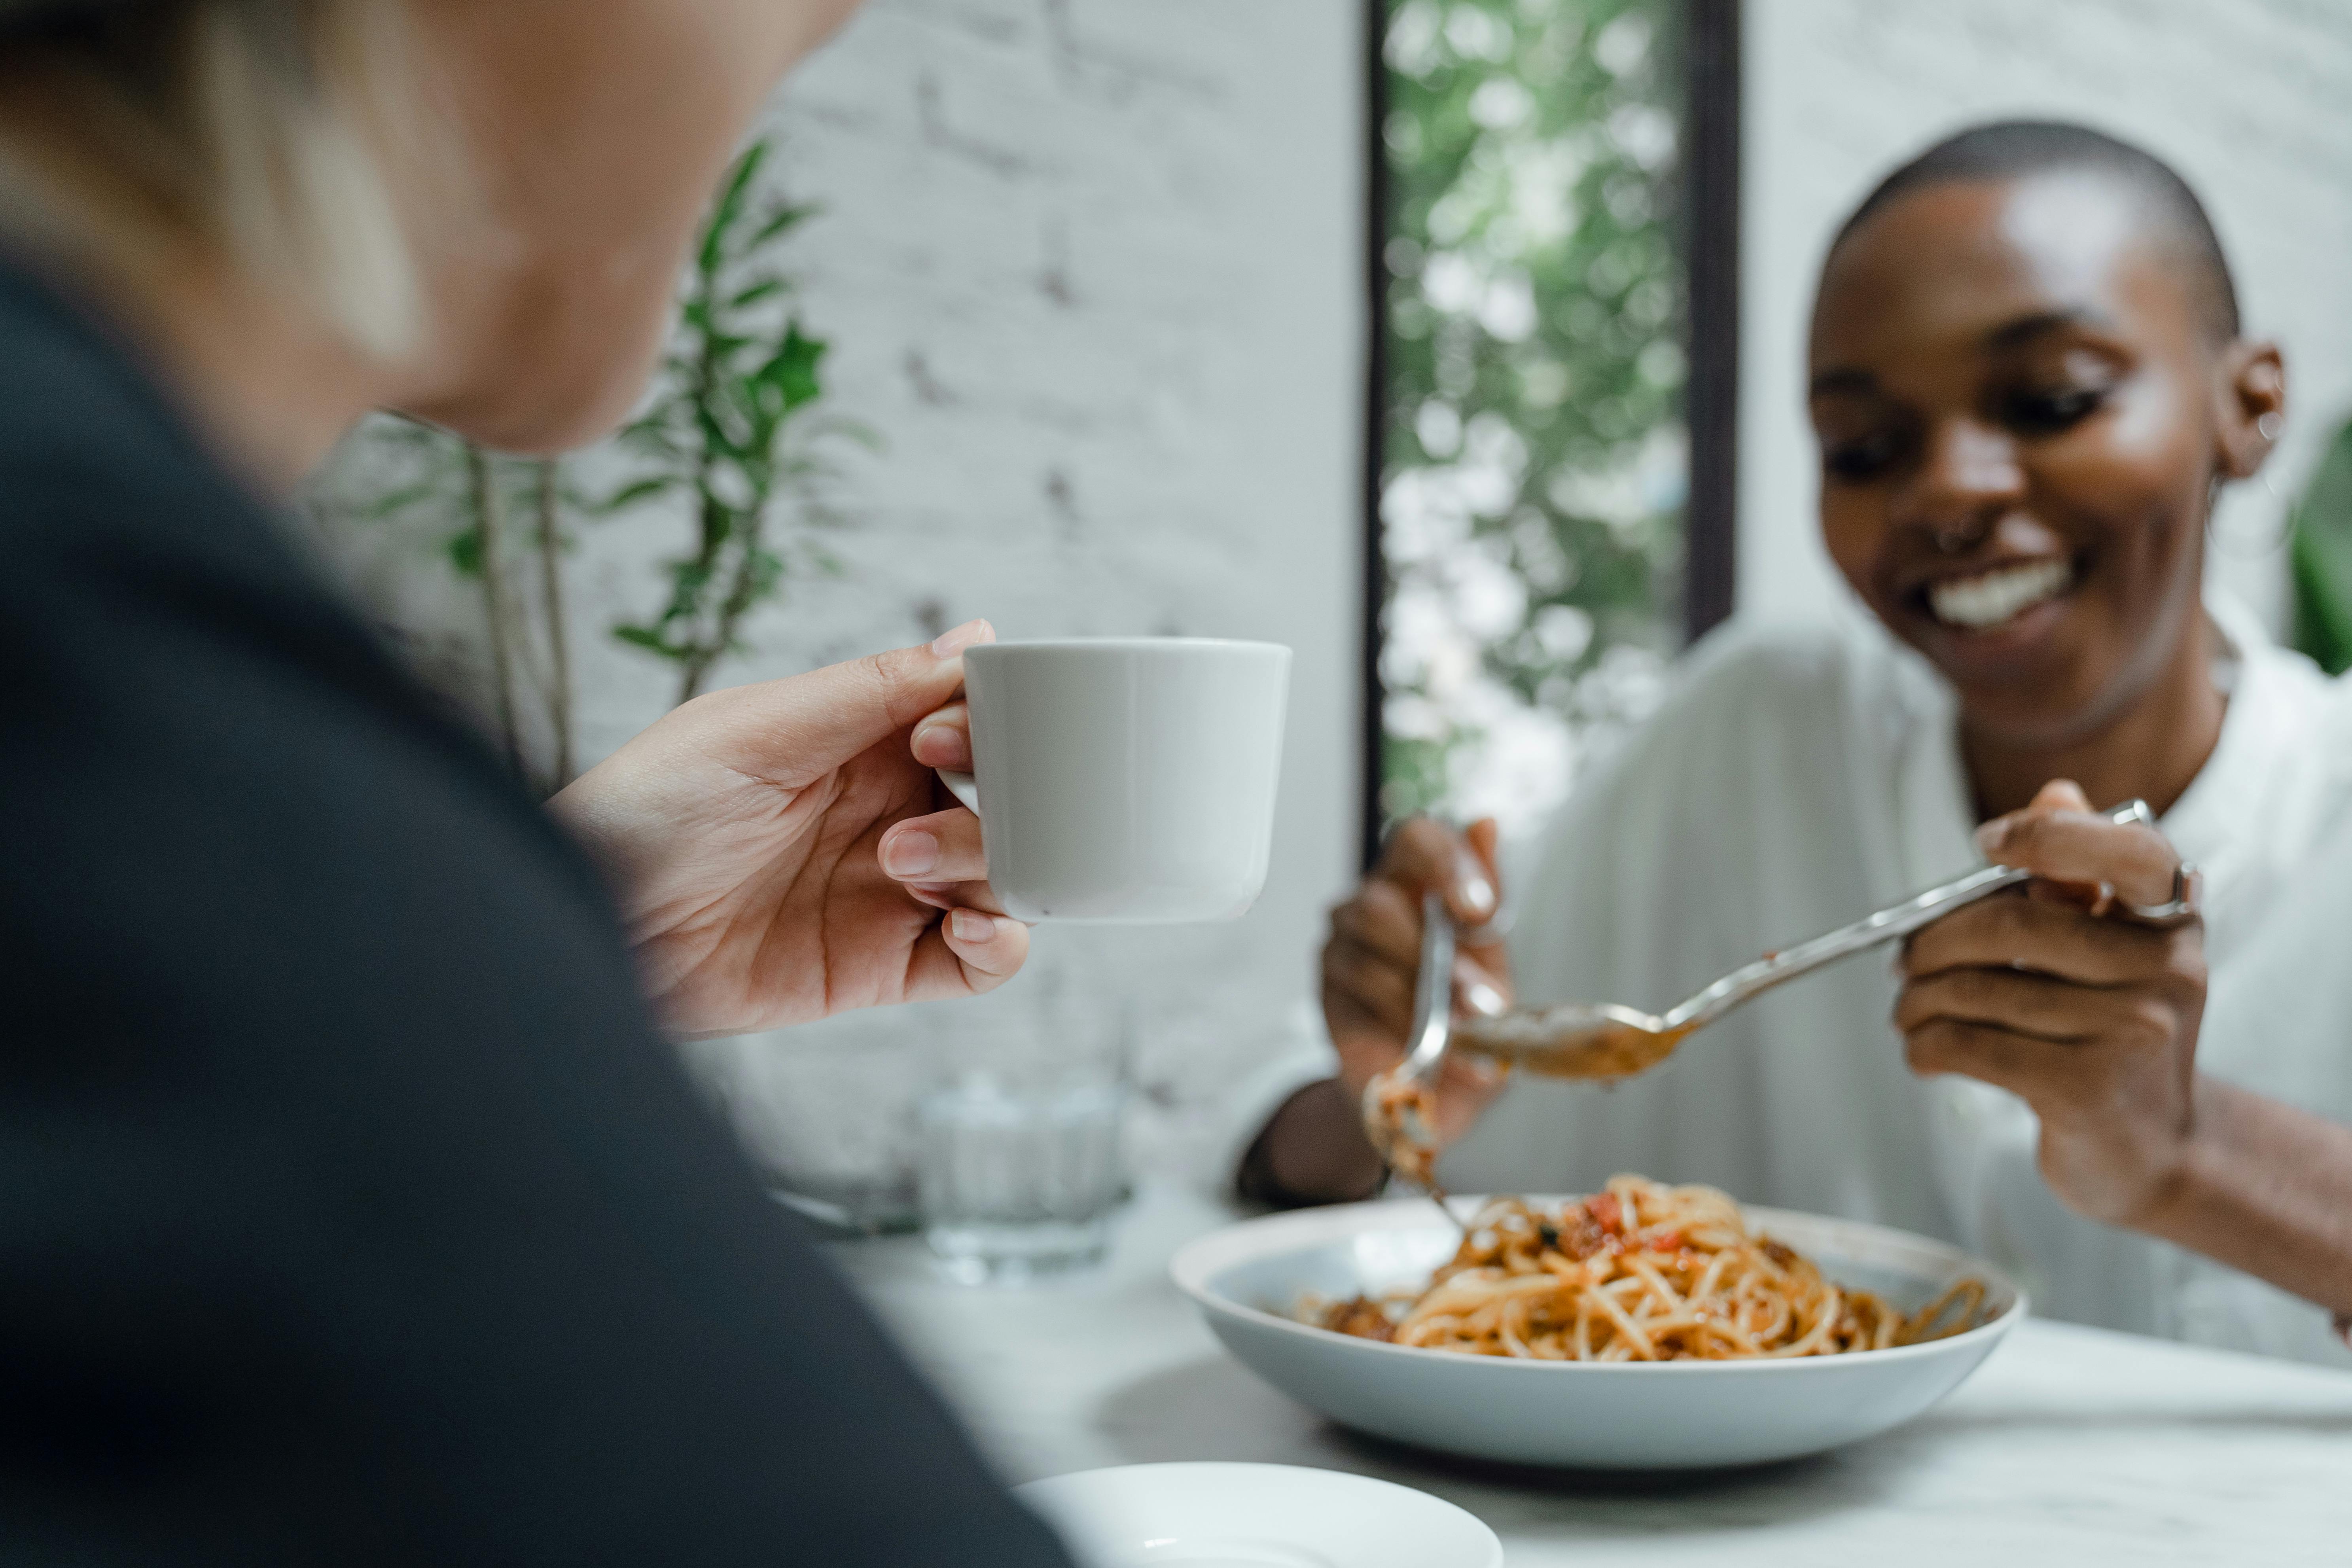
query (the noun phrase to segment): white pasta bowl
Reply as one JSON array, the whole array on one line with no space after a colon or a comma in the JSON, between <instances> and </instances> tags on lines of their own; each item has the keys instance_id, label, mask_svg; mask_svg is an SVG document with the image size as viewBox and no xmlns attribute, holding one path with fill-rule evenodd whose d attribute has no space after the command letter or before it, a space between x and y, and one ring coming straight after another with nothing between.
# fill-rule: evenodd
<instances>
[{"instance_id":1,"label":"white pasta bowl","mask_svg":"<svg viewBox=\"0 0 2352 1568\"><path fill-rule=\"evenodd\" d=\"M1290 1316L1306 1295L1334 1299L1419 1287L1453 1255L1459 1238L1424 1198L1341 1205L1250 1219L1190 1243L1172 1258L1171 1273L1230 1352L1276 1388L1338 1422L1383 1437L1456 1454L1521 1463L1618 1469L1683 1468L1756 1463L1819 1452L1883 1433L1923 1413L1964 1381L2025 1315L2025 1297L2000 1271L1948 1246L1884 1226L1765 1208L1745 1208L1749 1226L1811 1257L1835 1283L1877 1291L1905 1311L1916 1310L1962 1278L1985 1282L1987 1321L1950 1338L1879 1351L1783 1360L1574 1363L1487 1357L1407 1347L1326 1331ZM1478 1200L1454 1200L1468 1214Z\"/></svg>"}]
</instances>

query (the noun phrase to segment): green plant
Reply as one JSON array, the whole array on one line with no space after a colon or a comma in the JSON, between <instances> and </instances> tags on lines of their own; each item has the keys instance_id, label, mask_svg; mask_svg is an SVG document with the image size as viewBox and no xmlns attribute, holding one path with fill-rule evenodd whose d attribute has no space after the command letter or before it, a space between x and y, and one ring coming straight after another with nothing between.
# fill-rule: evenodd
<instances>
[{"instance_id":1,"label":"green plant","mask_svg":"<svg viewBox=\"0 0 2352 1568\"><path fill-rule=\"evenodd\" d=\"M463 580L480 585L485 659L451 673L449 683L468 696L478 684L511 767L530 774L529 736L551 737L541 782L551 791L569 781L575 765L573 682L562 566L569 515L614 516L683 498L695 529L689 552L664 564L669 596L650 620L617 626L615 635L680 667L679 700L697 695L717 661L743 648L742 626L754 609L776 598L793 565L837 572L837 563L805 537L779 540L776 528L788 500L807 524L833 521L816 493L831 438L871 439L854 424L814 415L825 349L791 310L792 280L773 265L776 247L814 209L761 195L770 149L764 142L747 151L723 181L688 273L675 337L647 410L615 440L628 476L620 485L592 499L573 494L556 462L503 458L434 427L390 415L366 420L311 490L310 510L320 525L397 524L422 531L431 551ZM602 454L577 465L578 470L610 471Z\"/></svg>"},{"instance_id":2,"label":"green plant","mask_svg":"<svg viewBox=\"0 0 2352 1568\"><path fill-rule=\"evenodd\" d=\"M825 470L819 445L824 436L861 434L845 422L811 420L809 411L822 395L820 374L827 343L809 334L790 304L792 281L773 266L773 250L814 209L775 198L761 201L759 186L772 147L757 142L735 164L720 189L694 256L677 333L653 404L619 438L641 468L597 509L610 515L682 494L691 501L694 531L690 551L667 563L669 595L653 618L615 626L616 637L679 666L681 702L698 695L716 662L743 649L742 626L751 612L780 595L789 559L774 531L785 498L799 499L803 518L823 521L812 485ZM822 569L834 569L830 559L801 541L801 556Z\"/></svg>"},{"instance_id":3,"label":"green plant","mask_svg":"<svg viewBox=\"0 0 2352 1568\"><path fill-rule=\"evenodd\" d=\"M481 585L490 709L509 764L519 776L529 774L518 688L536 688L553 745L542 783L550 792L569 782L575 766L572 672L562 574L564 493L558 462L502 458L432 426L386 414L365 422L313 494L312 511L322 519L340 515L362 523L419 525L434 531L438 553L451 571ZM536 604L518 581L520 555L532 551L540 556ZM520 514L532 519L527 533L514 529L510 520Z\"/></svg>"},{"instance_id":4,"label":"green plant","mask_svg":"<svg viewBox=\"0 0 2352 1568\"><path fill-rule=\"evenodd\" d=\"M1643 706L1643 677L1672 647L1681 538L1685 284L1676 249L1679 6L1667 0L1405 0L1387 6L1384 48L1391 108L1382 128L1389 179L1386 423L1381 436L1383 551L1392 589L1384 626L1384 813L1465 807L1465 761L1476 772L1480 744L1508 725L1568 731L1554 751L1573 757L1570 740L1623 721Z\"/></svg>"}]
</instances>

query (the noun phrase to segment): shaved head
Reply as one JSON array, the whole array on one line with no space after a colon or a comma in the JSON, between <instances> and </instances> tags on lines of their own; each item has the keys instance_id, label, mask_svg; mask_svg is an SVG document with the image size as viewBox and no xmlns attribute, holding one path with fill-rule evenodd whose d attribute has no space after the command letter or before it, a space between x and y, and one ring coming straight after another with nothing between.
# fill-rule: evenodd
<instances>
[{"instance_id":1,"label":"shaved head","mask_svg":"<svg viewBox=\"0 0 2352 1568\"><path fill-rule=\"evenodd\" d=\"M2220 343L2241 335L2239 303L2231 268L2206 210L2190 186L2172 167L2141 149L2085 126L2053 121L2011 121L1977 126L1945 138L1885 177L1840 227L1832 253L1874 215L1908 194L1937 185L1974 182L1996 182L2063 174L2110 181L2133 198L2155 251L2175 268L2209 335Z\"/></svg>"}]
</instances>

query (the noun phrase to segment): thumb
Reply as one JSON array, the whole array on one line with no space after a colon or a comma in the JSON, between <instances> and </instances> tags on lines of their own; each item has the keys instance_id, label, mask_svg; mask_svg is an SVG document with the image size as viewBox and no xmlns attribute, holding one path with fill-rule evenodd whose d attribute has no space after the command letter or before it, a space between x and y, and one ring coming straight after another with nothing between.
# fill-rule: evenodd
<instances>
[{"instance_id":1,"label":"thumb","mask_svg":"<svg viewBox=\"0 0 2352 1568\"><path fill-rule=\"evenodd\" d=\"M2062 778L2050 781L2042 785L2027 809L2036 811L2064 811L2089 812L2092 808L2089 799L2079 784L2071 780Z\"/></svg>"},{"instance_id":2,"label":"thumb","mask_svg":"<svg viewBox=\"0 0 2352 1568\"><path fill-rule=\"evenodd\" d=\"M729 765L791 787L820 776L953 700L963 684L963 650L995 639L994 630L986 620L974 620L941 635L930 644L877 654L793 677L730 689L704 700L716 709L703 747Z\"/></svg>"},{"instance_id":3,"label":"thumb","mask_svg":"<svg viewBox=\"0 0 2352 1568\"><path fill-rule=\"evenodd\" d=\"M2091 808L2086 795L2074 782L2061 778L2045 783L2026 806L1983 823L1976 829L1975 837L1979 850L1990 859L1999 859L2004 847L2030 824L2059 813L2087 814Z\"/></svg>"}]
</instances>

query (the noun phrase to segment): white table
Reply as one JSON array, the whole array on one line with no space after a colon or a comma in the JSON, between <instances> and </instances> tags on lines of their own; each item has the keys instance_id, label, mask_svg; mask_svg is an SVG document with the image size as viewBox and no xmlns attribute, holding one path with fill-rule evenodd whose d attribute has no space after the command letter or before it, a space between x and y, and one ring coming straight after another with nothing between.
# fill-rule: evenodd
<instances>
[{"instance_id":1,"label":"white table","mask_svg":"<svg viewBox=\"0 0 2352 1568\"><path fill-rule=\"evenodd\" d=\"M1312 1466L1378 1476L1443 1496L1483 1518L1504 1540L1510 1568L1576 1564L1805 1564L1809 1568L2017 1568L2021 1564L2352 1563L2352 1375L2070 1326L2028 1321L1955 1396L1924 1418L1872 1445L1753 1470L1679 1477L1559 1474L1433 1457L1338 1429L1270 1389L1224 1353L1164 1272L1175 1247L1234 1217L1202 1196L1153 1186L1122 1217L1109 1266L1084 1278L1026 1289L969 1289L940 1279L912 1238L842 1246L837 1258L950 1397L1010 1481L1138 1461L1228 1459Z\"/></svg>"}]
</instances>

